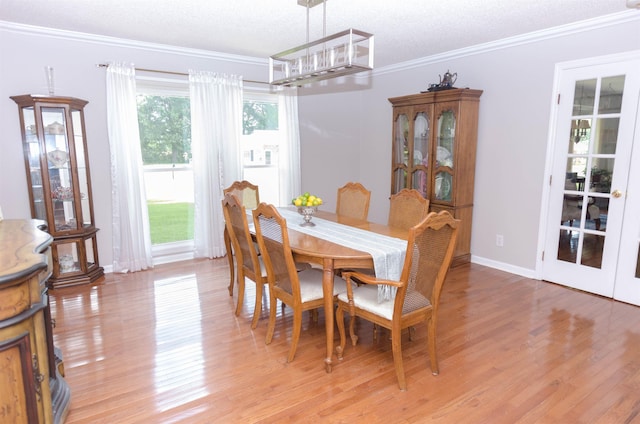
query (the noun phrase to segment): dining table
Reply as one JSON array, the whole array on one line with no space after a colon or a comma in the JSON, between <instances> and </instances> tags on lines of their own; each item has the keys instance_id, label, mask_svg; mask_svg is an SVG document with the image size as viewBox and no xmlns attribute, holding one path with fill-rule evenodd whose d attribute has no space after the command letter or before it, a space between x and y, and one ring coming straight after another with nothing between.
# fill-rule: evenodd
<instances>
[{"instance_id":1,"label":"dining table","mask_svg":"<svg viewBox=\"0 0 640 424\"><path fill-rule=\"evenodd\" d=\"M290 214L287 221L290 246L296 262L304 262L317 265L322 268L323 273L322 282L323 287L326 339L326 356L324 360L325 369L328 374L332 371L334 348L334 314L333 283L336 270L355 269L375 269L374 258L371 253L348 246L342 243L337 243L309 233L306 228L300 225L303 221L301 216L295 221ZM404 241L403 251L406 248L407 230L345 216L341 216L328 211L318 210L312 220L323 220L358 229L395 239L395 246ZM295 207L286 209L295 211Z\"/></svg>"}]
</instances>

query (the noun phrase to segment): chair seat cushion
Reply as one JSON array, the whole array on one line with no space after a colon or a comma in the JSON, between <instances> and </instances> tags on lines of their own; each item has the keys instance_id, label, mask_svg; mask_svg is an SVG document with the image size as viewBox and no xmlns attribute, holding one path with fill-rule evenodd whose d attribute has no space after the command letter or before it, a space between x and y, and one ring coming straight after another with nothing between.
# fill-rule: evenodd
<instances>
[{"instance_id":1,"label":"chair seat cushion","mask_svg":"<svg viewBox=\"0 0 640 424\"><path fill-rule=\"evenodd\" d=\"M394 304L394 299L378 302L378 289L376 285L365 285L354 287L353 291L354 303L356 307L387 319L391 320L393 316ZM427 307L431 305L429 300L416 291L411 291L407 293L403 307L403 314L405 314L421 308ZM346 293L340 293L337 298L343 302L348 303L348 298Z\"/></svg>"},{"instance_id":2,"label":"chair seat cushion","mask_svg":"<svg viewBox=\"0 0 640 424\"><path fill-rule=\"evenodd\" d=\"M300 283L301 297L301 301L304 302L323 298L323 290L322 283L323 271L315 268L309 268L297 273ZM337 276L334 276L334 296L341 293L346 293L346 282Z\"/></svg>"}]
</instances>

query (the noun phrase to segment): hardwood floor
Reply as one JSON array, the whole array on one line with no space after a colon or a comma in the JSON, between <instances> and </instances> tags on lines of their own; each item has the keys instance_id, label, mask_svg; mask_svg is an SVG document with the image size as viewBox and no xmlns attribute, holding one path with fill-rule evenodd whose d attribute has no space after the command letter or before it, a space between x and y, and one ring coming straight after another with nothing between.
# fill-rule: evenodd
<instances>
[{"instance_id":1,"label":"hardwood floor","mask_svg":"<svg viewBox=\"0 0 640 424\"><path fill-rule=\"evenodd\" d=\"M278 309L278 322L271 346L264 343L268 301L256 330L250 330L253 295L250 283L241 316L234 316L235 302L227 292L228 270L226 258L176 263L129 275L108 274L102 284L57 289L51 292L52 313L56 321L55 344L63 351L66 377L72 391L72 404L66 423L266 423L278 422L421 423L640 423L640 308L603 298L473 264L452 269L445 284L439 317L438 338L440 376L432 376L428 363L425 328L417 327L413 341L402 338L408 391L398 390L387 333L373 342L371 324L358 322L359 345L347 344L343 361L335 363L332 374L324 373L324 320L321 312L317 324L306 315L295 361L286 363L291 323L290 309Z\"/></svg>"}]
</instances>

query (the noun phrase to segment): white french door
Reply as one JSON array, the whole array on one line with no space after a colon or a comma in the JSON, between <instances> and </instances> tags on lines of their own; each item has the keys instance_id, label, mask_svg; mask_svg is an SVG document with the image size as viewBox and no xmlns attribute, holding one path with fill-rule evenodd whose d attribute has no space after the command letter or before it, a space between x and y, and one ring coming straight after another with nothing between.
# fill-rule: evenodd
<instances>
[{"instance_id":1,"label":"white french door","mask_svg":"<svg viewBox=\"0 0 640 424\"><path fill-rule=\"evenodd\" d=\"M557 104L552 135L553 157L550 169L548 209L542 268L543 279L608 297L615 297L624 301L640 304L639 246L640 236L640 144L634 149L634 141L638 136L638 104L640 96L640 53L636 52L614 61L575 63L557 69Z\"/></svg>"}]
</instances>

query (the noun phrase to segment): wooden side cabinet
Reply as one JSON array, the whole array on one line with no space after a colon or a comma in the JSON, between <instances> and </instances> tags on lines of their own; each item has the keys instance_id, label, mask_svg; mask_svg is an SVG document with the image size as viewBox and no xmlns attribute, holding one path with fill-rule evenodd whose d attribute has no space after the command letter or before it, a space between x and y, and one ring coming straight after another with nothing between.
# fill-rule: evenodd
<instances>
[{"instance_id":1,"label":"wooden side cabinet","mask_svg":"<svg viewBox=\"0 0 640 424\"><path fill-rule=\"evenodd\" d=\"M55 238L52 245L53 273L47 284L54 288L93 282L104 275L103 268L99 266L96 236L97 230L94 220L91 183L84 120L84 108L87 102L78 98L28 95L11 96L18 105L32 218L43 220L47 223L49 233Z\"/></svg>"},{"instance_id":2,"label":"wooden side cabinet","mask_svg":"<svg viewBox=\"0 0 640 424\"><path fill-rule=\"evenodd\" d=\"M446 90L411 95L389 99L393 109L392 155L391 180L391 195L405 188L417 189L425 198L430 199L430 210L436 212L447 210L456 218L461 220L452 266L470 262L470 247L478 121L479 101L482 91L469 89L450 89Z\"/></svg>"},{"instance_id":3,"label":"wooden side cabinet","mask_svg":"<svg viewBox=\"0 0 640 424\"><path fill-rule=\"evenodd\" d=\"M62 423L67 415L70 399L70 390L61 373L62 365L61 354L54 351L46 282L52 271L51 262L51 236L38 228L42 221L30 220L0 220L0 423Z\"/></svg>"}]
</instances>

